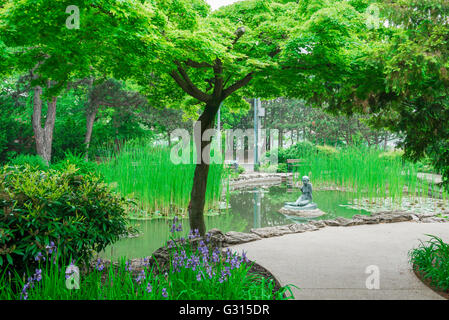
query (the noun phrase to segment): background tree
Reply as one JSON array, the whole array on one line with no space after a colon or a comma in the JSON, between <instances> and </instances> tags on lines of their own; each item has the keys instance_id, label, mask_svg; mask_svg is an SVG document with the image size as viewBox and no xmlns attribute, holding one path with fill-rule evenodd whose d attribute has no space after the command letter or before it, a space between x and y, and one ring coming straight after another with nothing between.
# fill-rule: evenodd
<instances>
[{"instance_id":1,"label":"background tree","mask_svg":"<svg viewBox=\"0 0 449 320\"><path fill-rule=\"evenodd\" d=\"M128 58L133 59L144 57L148 62L151 52L148 48L148 39L143 40L141 34L151 34L153 28L150 5L132 1L124 1L104 0L95 2L78 0L71 3L80 9L81 25L80 29L69 29L66 24L68 16L66 12L67 4L60 1L37 0L27 0L23 1L9 0L0 9L0 46L7 46L12 57L8 54L9 66L0 68L9 72L29 74L33 91L33 111L32 120L37 152L46 162L50 162L56 113L57 96L69 81L90 76L96 72L109 74L113 72L119 76L124 76L123 68L132 73L132 65L123 56L123 52L128 52ZM42 120L45 116L45 124L42 128ZM47 103L46 113L43 107Z\"/></svg>"}]
</instances>

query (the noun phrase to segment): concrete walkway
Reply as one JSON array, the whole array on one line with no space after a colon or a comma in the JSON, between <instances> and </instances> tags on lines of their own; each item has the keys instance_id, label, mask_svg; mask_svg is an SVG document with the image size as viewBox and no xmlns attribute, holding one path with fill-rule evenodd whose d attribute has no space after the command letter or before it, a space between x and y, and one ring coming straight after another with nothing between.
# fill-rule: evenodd
<instances>
[{"instance_id":1,"label":"concrete walkway","mask_svg":"<svg viewBox=\"0 0 449 320\"><path fill-rule=\"evenodd\" d=\"M409 250L419 245L419 239L424 241L428 239L426 233L441 237L444 241L449 242L449 223L426 223L404 222L396 223L347 227L327 227L314 232L300 233L265 239L231 247L235 251L245 251L250 259L255 261L272 272L282 285L291 284L295 285L301 289L292 288L295 298L300 300L307 299L443 299L421 282L414 274L408 261L408 254ZM367 289L367 278L374 275L373 271L365 273L368 266L377 266L379 271L379 289Z\"/></svg>"}]
</instances>

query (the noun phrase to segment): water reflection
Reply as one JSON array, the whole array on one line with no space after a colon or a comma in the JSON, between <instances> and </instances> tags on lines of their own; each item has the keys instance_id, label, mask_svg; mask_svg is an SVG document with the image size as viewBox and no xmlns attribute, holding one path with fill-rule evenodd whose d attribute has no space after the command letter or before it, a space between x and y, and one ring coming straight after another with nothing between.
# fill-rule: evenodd
<instances>
[{"instance_id":1,"label":"water reflection","mask_svg":"<svg viewBox=\"0 0 449 320\"><path fill-rule=\"evenodd\" d=\"M206 217L206 229L217 228L225 232L230 231L249 232L251 228L274 226L305 222L308 219L290 219L277 212L286 201L292 201L298 198L301 193L298 189L288 190L286 186L277 186L269 188L258 188L242 191L235 191L230 194L230 209L221 211L219 215ZM132 225L142 233L140 237L121 240L101 253L102 257L115 258L123 256L131 258L148 256L158 248L162 246L169 237L170 220L159 219L155 220L132 221ZM341 206L349 203L353 200L350 194L338 191L314 191L314 200L322 211L326 212L326 215L315 219L330 219L338 216L350 218L355 214L364 214L368 212L356 210ZM184 228L188 229L189 223L186 219L182 221ZM182 236L187 236L188 230L184 230Z\"/></svg>"}]
</instances>

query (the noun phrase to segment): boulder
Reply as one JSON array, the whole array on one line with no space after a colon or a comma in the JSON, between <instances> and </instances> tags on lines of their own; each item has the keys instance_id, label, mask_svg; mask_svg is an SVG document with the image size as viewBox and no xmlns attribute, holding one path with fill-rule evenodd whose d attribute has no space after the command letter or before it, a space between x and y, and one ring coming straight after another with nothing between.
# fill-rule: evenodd
<instances>
[{"instance_id":1,"label":"boulder","mask_svg":"<svg viewBox=\"0 0 449 320\"><path fill-rule=\"evenodd\" d=\"M253 229L249 230L253 233L263 238L267 238L271 237L294 233L293 232L288 226L275 226L273 227L268 227Z\"/></svg>"},{"instance_id":2,"label":"boulder","mask_svg":"<svg viewBox=\"0 0 449 320\"><path fill-rule=\"evenodd\" d=\"M322 228L326 226L326 223L322 220L312 220L307 223L311 225L312 225L318 228Z\"/></svg>"},{"instance_id":3,"label":"boulder","mask_svg":"<svg viewBox=\"0 0 449 320\"><path fill-rule=\"evenodd\" d=\"M301 224L292 224L288 225L289 229L294 233L300 233L308 231L315 231L319 229L319 228L311 224L305 223Z\"/></svg>"},{"instance_id":4,"label":"boulder","mask_svg":"<svg viewBox=\"0 0 449 320\"><path fill-rule=\"evenodd\" d=\"M262 239L261 238L261 237L256 234L252 233L244 233L240 232L230 231L224 235L224 242L229 245L233 245L238 244L249 242Z\"/></svg>"},{"instance_id":5,"label":"boulder","mask_svg":"<svg viewBox=\"0 0 449 320\"><path fill-rule=\"evenodd\" d=\"M434 217L426 217L422 219L421 218L421 222L426 223L442 223L449 222L449 220L448 218Z\"/></svg>"},{"instance_id":6,"label":"boulder","mask_svg":"<svg viewBox=\"0 0 449 320\"><path fill-rule=\"evenodd\" d=\"M314 218L319 217L325 215L325 212L322 211L318 209L310 210L305 210L291 209L284 207L283 206L278 212L287 216L299 217L306 218Z\"/></svg>"}]
</instances>

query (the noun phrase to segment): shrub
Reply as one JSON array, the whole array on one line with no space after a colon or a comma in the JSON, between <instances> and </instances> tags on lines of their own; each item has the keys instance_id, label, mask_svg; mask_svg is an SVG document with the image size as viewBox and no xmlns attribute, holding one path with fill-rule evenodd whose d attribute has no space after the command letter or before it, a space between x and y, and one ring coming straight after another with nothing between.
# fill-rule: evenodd
<instances>
[{"instance_id":1,"label":"shrub","mask_svg":"<svg viewBox=\"0 0 449 320\"><path fill-rule=\"evenodd\" d=\"M312 153L316 153L317 151L317 147L311 143L307 141L303 141L296 144L286 149L279 149L278 152L278 163L286 163L288 158L289 159L300 159L305 157Z\"/></svg>"},{"instance_id":2,"label":"shrub","mask_svg":"<svg viewBox=\"0 0 449 320\"><path fill-rule=\"evenodd\" d=\"M74 165L78 169L78 173L84 175L88 174L97 173L97 165L95 162L85 161L84 155L80 154L72 153L70 151L65 153L65 159L58 162L52 165L51 168L60 171L65 171L70 165Z\"/></svg>"},{"instance_id":3,"label":"shrub","mask_svg":"<svg viewBox=\"0 0 449 320\"><path fill-rule=\"evenodd\" d=\"M44 170L48 168L47 164L44 161L40 156L36 155L25 155L21 154L19 155L18 155L9 162L11 163L9 164L18 166L27 165L35 169Z\"/></svg>"},{"instance_id":4,"label":"shrub","mask_svg":"<svg viewBox=\"0 0 449 320\"><path fill-rule=\"evenodd\" d=\"M273 173L277 172L278 166L276 165L270 165L268 164L261 167L261 171L264 172L269 173Z\"/></svg>"},{"instance_id":5,"label":"shrub","mask_svg":"<svg viewBox=\"0 0 449 320\"><path fill-rule=\"evenodd\" d=\"M419 272L425 279L430 279L430 284L440 290L449 292L449 244L444 242L441 238L430 235L430 239L424 243L422 241L419 247L410 251L409 256L411 262L415 270Z\"/></svg>"},{"instance_id":6,"label":"shrub","mask_svg":"<svg viewBox=\"0 0 449 320\"><path fill-rule=\"evenodd\" d=\"M287 164L285 163L279 163L277 168L277 172L280 173L287 173Z\"/></svg>"},{"instance_id":7,"label":"shrub","mask_svg":"<svg viewBox=\"0 0 449 320\"><path fill-rule=\"evenodd\" d=\"M318 152L328 156L333 156L338 154L338 149L334 147L326 145L322 145L324 146L318 146L316 147Z\"/></svg>"},{"instance_id":8,"label":"shrub","mask_svg":"<svg viewBox=\"0 0 449 320\"><path fill-rule=\"evenodd\" d=\"M391 151L383 152L379 154L379 158L381 159L390 160L395 160L402 157L404 154L405 153L401 150L393 150Z\"/></svg>"},{"instance_id":9,"label":"shrub","mask_svg":"<svg viewBox=\"0 0 449 320\"><path fill-rule=\"evenodd\" d=\"M15 269L33 266L35 258L39 252L45 251L46 245L54 242L64 255L86 261L90 258L93 251L100 251L126 233L126 223L124 209L125 200L110 191L108 187L100 181L98 177L90 174L86 175L79 175L79 171L74 165L69 165L65 171L57 171L53 169L46 171L36 170L29 165L12 167L7 165L0 170L0 208L2 212L0 220L0 265L14 264Z\"/></svg>"}]
</instances>

